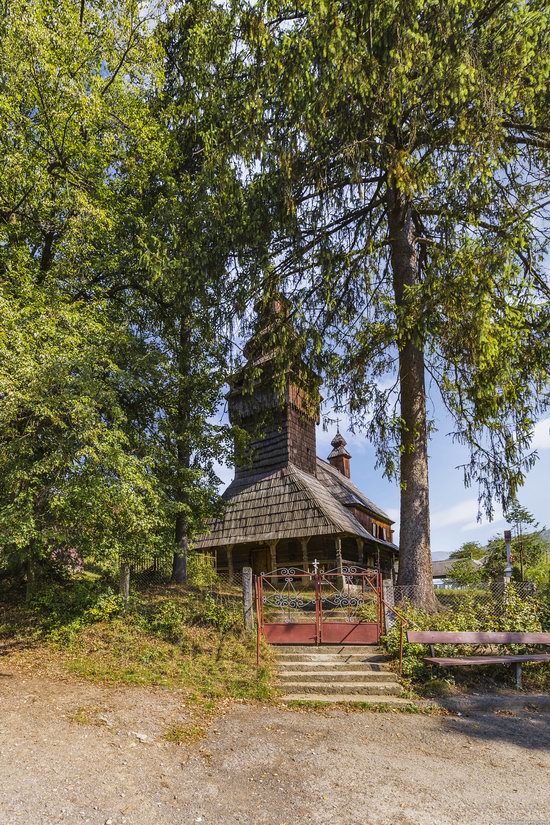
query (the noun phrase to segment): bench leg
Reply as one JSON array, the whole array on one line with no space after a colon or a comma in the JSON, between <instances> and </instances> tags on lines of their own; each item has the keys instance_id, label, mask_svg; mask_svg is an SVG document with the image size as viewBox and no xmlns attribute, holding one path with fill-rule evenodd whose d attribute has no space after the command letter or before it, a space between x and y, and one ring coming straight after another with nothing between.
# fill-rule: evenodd
<instances>
[{"instance_id":1,"label":"bench leg","mask_svg":"<svg viewBox=\"0 0 550 825\"><path fill-rule=\"evenodd\" d=\"M516 684L516 688L521 691L522 685L522 664L518 661L515 665Z\"/></svg>"}]
</instances>

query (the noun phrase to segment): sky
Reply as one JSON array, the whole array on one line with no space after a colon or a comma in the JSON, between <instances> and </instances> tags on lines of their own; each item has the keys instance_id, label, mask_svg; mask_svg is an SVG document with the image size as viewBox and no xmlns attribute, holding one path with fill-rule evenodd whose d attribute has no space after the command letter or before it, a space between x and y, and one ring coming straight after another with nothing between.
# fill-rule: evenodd
<instances>
[{"instance_id":1,"label":"sky","mask_svg":"<svg viewBox=\"0 0 550 825\"><path fill-rule=\"evenodd\" d=\"M491 537L503 531L507 527L500 508L496 507L493 521L477 521L478 506L476 488L464 488L462 469L456 468L467 460L466 449L454 443L448 433L453 428L444 411L436 407L434 413L439 429L433 434L429 448L431 532L432 555L436 558L443 558L467 541L477 541L483 544ZM351 479L363 492L390 515L399 527L399 489L397 484L384 478L381 470L375 470L375 450L363 435L354 435L346 430L344 416L340 415L340 428L351 456ZM539 459L527 476L525 484L518 494L519 502L532 513L542 526L550 528L550 417L536 424L532 445L538 452ZM317 428L317 454L322 458L326 458L331 449L330 442L335 433L335 426L324 432L320 424ZM234 476L231 468L221 467L219 472L224 488Z\"/></svg>"},{"instance_id":2,"label":"sky","mask_svg":"<svg viewBox=\"0 0 550 825\"><path fill-rule=\"evenodd\" d=\"M500 507L495 507L494 520L489 523L485 517L479 522L477 518L478 510L477 489L464 487L463 471L457 467L466 461L467 453L465 448L454 443L448 434L452 427L442 410L436 410L439 428L431 437L429 452L431 535L432 555L441 559L467 541L477 541L483 544L491 537L503 531L507 526ZM381 470L375 470L375 454L373 446L362 437L347 433L341 428L351 454L351 476L354 483L387 512L399 526L399 489L396 483L383 478ZM538 453L539 459L527 476L525 484L518 494L519 502L532 513L542 526L550 527L550 417L536 424L532 446ZM330 450L331 432L323 432L318 426L317 454L325 458Z\"/></svg>"}]
</instances>

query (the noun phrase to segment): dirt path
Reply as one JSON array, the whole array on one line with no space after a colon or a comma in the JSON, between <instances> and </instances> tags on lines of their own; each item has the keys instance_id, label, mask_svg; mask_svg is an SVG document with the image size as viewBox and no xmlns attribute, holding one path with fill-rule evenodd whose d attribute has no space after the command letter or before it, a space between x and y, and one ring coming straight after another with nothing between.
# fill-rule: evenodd
<instances>
[{"instance_id":1,"label":"dirt path","mask_svg":"<svg viewBox=\"0 0 550 825\"><path fill-rule=\"evenodd\" d=\"M174 692L134 688L116 689L9 673L5 663L0 674L0 825L53 825L57 823L100 825L210 825L314 823L320 825L417 825L550 823L550 716L531 712L450 717L332 711L324 715L251 705L232 705L212 723L206 739L191 746L171 744L162 737L168 726L190 718L181 697Z\"/></svg>"}]
</instances>

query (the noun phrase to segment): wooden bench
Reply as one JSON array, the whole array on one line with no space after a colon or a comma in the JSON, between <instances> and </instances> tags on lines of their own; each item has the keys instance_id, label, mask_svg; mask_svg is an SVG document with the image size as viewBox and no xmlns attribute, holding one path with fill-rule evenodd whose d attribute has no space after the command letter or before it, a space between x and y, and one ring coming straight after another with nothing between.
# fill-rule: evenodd
<instances>
[{"instance_id":1,"label":"wooden bench","mask_svg":"<svg viewBox=\"0 0 550 825\"><path fill-rule=\"evenodd\" d=\"M407 641L411 643L429 645L431 656L423 658L425 662L442 667L466 666L496 664L513 664L515 668L517 689L521 689L522 663L527 662L550 662L550 654L518 654L461 656L451 657L435 657L434 645L473 645L478 646L501 645L550 645L550 633L538 632L461 632L439 631L407 631Z\"/></svg>"}]
</instances>

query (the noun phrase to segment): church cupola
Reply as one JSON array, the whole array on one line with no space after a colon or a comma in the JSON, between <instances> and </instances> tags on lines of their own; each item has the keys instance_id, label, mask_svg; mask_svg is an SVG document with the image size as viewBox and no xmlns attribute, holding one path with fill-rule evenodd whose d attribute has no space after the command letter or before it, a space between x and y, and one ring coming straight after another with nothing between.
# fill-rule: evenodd
<instances>
[{"instance_id":1,"label":"church cupola","mask_svg":"<svg viewBox=\"0 0 550 825\"><path fill-rule=\"evenodd\" d=\"M329 455L328 460L331 465L343 475L347 478L350 478L350 462L351 456L346 447L346 442L338 429L336 434L331 443L333 449Z\"/></svg>"}]
</instances>

